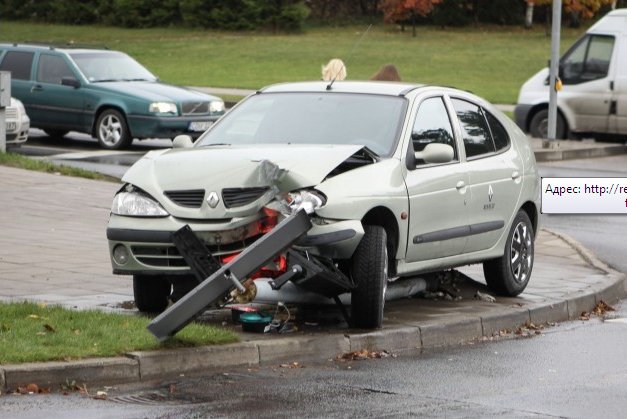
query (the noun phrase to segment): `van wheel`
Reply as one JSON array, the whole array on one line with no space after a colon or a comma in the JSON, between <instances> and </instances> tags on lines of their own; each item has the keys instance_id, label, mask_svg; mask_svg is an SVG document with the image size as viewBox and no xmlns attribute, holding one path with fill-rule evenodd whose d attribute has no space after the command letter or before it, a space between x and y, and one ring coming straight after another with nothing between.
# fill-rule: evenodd
<instances>
[{"instance_id":1,"label":"van wheel","mask_svg":"<svg viewBox=\"0 0 627 419\"><path fill-rule=\"evenodd\" d=\"M124 115L118 111L113 109L107 109L101 113L97 121L96 128L96 136L100 145L102 148L114 150L123 149L129 146L132 142L132 138L125 119Z\"/></svg>"},{"instance_id":2,"label":"van wheel","mask_svg":"<svg viewBox=\"0 0 627 419\"><path fill-rule=\"evenodd\" d=\"M543 109L535 113L530 123L530 130L531 136L535 138L548 139L548 109ZM556 139L566 139L566 124L564 119L562 115L558 112L557 114Z\"/></svg>"},{"instance_id":3,"label":"van wheel","mask_svg":"<svg viewBox=\"0 0 627 419\"><path fill-rule=\"evenodd\" d=\"M527 214L522 210L517 213L507 238L504 256L483 263L484 276L487 284L490 290L500 295L513 297L521 293L526 287L530 279L534 258L534 231L530 220Z\"/></svg>"},{"instance_id":4,"label":"van wheel","mask_svg":"<svg viewBox=\"0 0 627 419\"><path fill-rule=\"evenodd\" d=\"M133 275L133 282L134 300L137 308L140 312L155 313L159 313L165 310L169 303L169 298L171 290L171 285L164 276L146 275Z\"/></svg>"},{"instance_id":5,"label":"van wheel","mask_svg":"<svg viewBox=\"0 0 627 419\"><path fill-rule=\"evenodd\" d=\"M386 231L380 226L364 226L365 233L359 244L351 261L351 273L356 286L351 295L351 321L353 327L370 329L381 327L388 279L388 260Z\"/></svg>"}]
</instances>

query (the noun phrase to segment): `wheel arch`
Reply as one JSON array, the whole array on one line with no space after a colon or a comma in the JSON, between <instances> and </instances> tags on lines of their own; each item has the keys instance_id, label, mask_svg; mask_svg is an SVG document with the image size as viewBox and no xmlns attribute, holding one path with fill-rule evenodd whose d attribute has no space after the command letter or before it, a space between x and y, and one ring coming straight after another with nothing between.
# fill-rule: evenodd
<instances>
[{"instance_id":1,"label":"wheel arch","mask_svg":"<svg viewBox=\"0 0 627 419\"><path fill-rule=\"evenodd\" d=\"M528 113L524 122L525 126L525 130L524 131L528 133L531 132L531 122L535 115L539 112L543 110L548 110L549 104L545 102L534 105ZM571 116L563 110L561 106L558 103L557 108L557 112L562 118L565 124L565 137L568 138L572 130L573 122Z\"/></svg>"},{"instance_id":2,"label":"wheel arch","mask_svg":"<svg viewBox=\"0 0 627 419\"><path fill-rule=\"evenodd\" d=\"M91 134L92 138L97 138L97 123L102 113L108 110L114 110L119 111L126 123L126 124L132 139L133 137L133 133L129 124L126 111L120 106L111 104L105 104L98 107L98 108L94 114L94 118L92 119Z\"/></svg>"},{"instance_id":3,"label":"wheel arch","mask_svg":"<svg viewBox=\"0 0 627 419\"><path fill-rule=\"evenodd\" d=\"M523 204L521 208L528 216L532 224L534 232L534 237L537 236L538 231L539 227L539 212L537 207L535 203L531 201L528 201Z\"/></svg>"},{"instance_id":4,"label":"wheel arch","mask_svg":"<svg viewBox=\"0 0 627 419\"><path fill-rule=\"evenodd\" d=\"M375 207L367 212L362 219L362 225L377 225L382 227L385 229L387 237L388 259L388 266L390 276L396 276L396 264L393 262L399 246L399 240L400 236L399 227L393 212L388 208L384 207Z\"/></svg>"}]
</instances>

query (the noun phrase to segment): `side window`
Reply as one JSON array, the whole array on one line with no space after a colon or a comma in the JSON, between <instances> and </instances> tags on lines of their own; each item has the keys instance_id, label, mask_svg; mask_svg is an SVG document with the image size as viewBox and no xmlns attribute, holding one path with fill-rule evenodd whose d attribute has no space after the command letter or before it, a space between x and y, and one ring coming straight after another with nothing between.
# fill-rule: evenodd
<instances>
[{"instance_id":1,"label":"side window","mask_svg":"<svg viewBox=\"0 0 627 419\"><path fill-rule=\"evenodd\" d=\"M495 147L497 152L504 150L508 148L510 144L510 139L508 134L506 130L503 126L493 115L488 112L484 111L493 139Z\"/></svg>"},{"instance_id":2,"label":"side window","mask_svg":"<svg viewBox=\"0 0 627 419\"><path fill-rule=\"evenodd\" d=\"M454 138L451 124L447 110L441 97L434 97L426 99L422 102L418 110L415 123L413 127L411 136L414 150L414 152L422 151L429 143L441 143L451 145L455 151L455 161L458 155Z\"/></svg>"},{"instance_id":3,"label":"side window","mask_svg":"<svg viewBox=\"0 0 627 419\"><path fill-rule=\"evenodd\" d=\"M70 76L74 76L69 66L61 56L46 54L41 54L38 62L37 71L37 81L48 83L61 84L62 77Z\"/></svg>"},{"instance_id":4,"label":"side window","mask_svg":"<svg viewBox=\"0 0 627 419\"><path fill-rule=\"evenodd\" d=\"M577 84L603 78L607 76L615 40L613 36L596 35L592 35L584 38L570 50L565 54L560 63L560 78L564 84Z\"/></svg>"},{"instance_id":5,"label":"side window","mask_svg":"<svg viewBox=\"0 0 627 419\"><path fill-rule=\"evenodd\" d=\"M5 56L0 67L0 71L7 71L11 72L11 78L18 80L30 80L31 71L34 53L17 51L8 51Z\"/></svg>"},{"instance_id":6,"label":"side window","mask_svg":"<svg viewBox=\"0 0 627 419\"><path fill-rule=\"evenodd\" d=\"M495 149L486 120L481 109L478 105L459 99L452 99L453 106L455 110L462 129L463 140L467 158L478 156L489 153L493 153Z\"/></svg>"}]
</instances>

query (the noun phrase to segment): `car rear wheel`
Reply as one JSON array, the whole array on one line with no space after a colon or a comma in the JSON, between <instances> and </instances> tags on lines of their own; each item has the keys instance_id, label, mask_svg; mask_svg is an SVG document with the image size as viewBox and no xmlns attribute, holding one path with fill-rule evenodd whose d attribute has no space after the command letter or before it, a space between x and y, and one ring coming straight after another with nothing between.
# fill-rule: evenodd
<instances>
[{"instance_id":1,"label":"car rear wheel","mask_svg":"<svg viewBox=\"0 0 627 419\"><path fill-rule=\"evenodd\" d=\"M127 147L132 143L132 138L125 119L124 115L115 109L107 109L101 113L97 121L96 134L100 146L106 149L119 150Z\"/></svg>"},{"instance_id":2,"label":"car rear wheel","mask_svg":"<svg viewBox=\"0 0 627 419\"><path fill-rule=\"evenodd\" d=\"M138 310L142 312L155 313L159 313L165 310L169 303L169 298L171 291L171 285L164 276L142 275L133 275L133 281L134 301Z\"/></svg>"},{"instance_id":3,"label":"car rear wheel","mask_svg":"<svg viewBox=\"0 0 627 419\"><path fill-rule=\"evenodd\" d=\"M548 109L544 109L537 112L533 117L530 123L530 130L532 137L536 138L547 139L548 137ZM566 139L566 124L564 118L558 111L557 116L556 135L556 139Z\"/></svg>"},{"instance_id":4,"label":"car rear wheel","mask_svg":"<svg viewBox=\"0 0 627 419\"><path fill-rule=\"evenodd\" d=\"M47 129L43 131L49 136L53 138L62 138L70 131L65 130L55 129Z\"/></svg>"},{"instance_id":5,"label":"car rear wheel","mask_svg":"<svg viewBox=\"0 0 627 419\"><path fill-rule=\"evenodd\" d=\"M519 211L515 218L507 238L505 252L503 256L486 262L483 265L485 279L488 286L493 292L503 296L515 296L521 293L526 287L529 281L534 261L534 231L530 220L527 214L523 211Z\"/></svg>"},{"instance_id":6,"label":"car rear wheel","mask_svg":"<svg viewBox=\"0 0 627 419\"><path fill-rule=\"evenodd\" d=\"M356 250L351 261L351 273L356 286L351 295L351 319L353 327L370 329L381 327L383 318L384 305L388 279L388 269L387 238L385 228L378 226L364 226L365 233Z\"/></svg>"}]
</instances>

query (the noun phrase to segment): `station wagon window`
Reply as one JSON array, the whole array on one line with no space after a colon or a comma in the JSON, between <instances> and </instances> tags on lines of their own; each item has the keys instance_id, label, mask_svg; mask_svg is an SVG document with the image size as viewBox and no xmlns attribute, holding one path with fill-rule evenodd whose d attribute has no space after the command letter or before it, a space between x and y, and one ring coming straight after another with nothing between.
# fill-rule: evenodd
<instances>
[{"instance_id":1,"label":"station wagon window","mask_svg":"<svg viewBox=\"0 0 627 419\"><path fill-rule=\"evenodd\" d=\"M43 54L39 57L37 72L37 81L48 83L61 84L61 79L68 76L75 77L65 60L60 56L47 54Z\"/></svg>"},{"instance_id":2,"label":"station wagon window","mask_svg":"<svg viewBox=\"0 0 627 419\"><path fill-rule=\"evenodd\" d=\"M466 157L470 158L486 154L495 152L495 148L482 108L475 104L459 99L452 99L453 106L455 110L462 129L462 132Z\"/></svg>"},{"instance_id":3,"label":"station wagon window","mask_svg":"<svg viewBox=\"0 0 627 419\"><path fill-rule=\"evenodd\" d=\"M568 51L561 60L560 65L560 78L564 84L577 84L603 78L607 76L615 40L613 36L597 35L591 35L583 38Z\"/></svg>"},{"instance_id":4,"label":"station wagon window","mask_svg":"<svg viewBox=\"0 0 627 419\"><path fill-rule=\"evenodd\" d=\"M411 135L414 152L421 152L429 143L438 143L447 144L453 147L455 153L453 158L457 160L457 151L452 128L448 113L443 101L442 97L433 97L423 101L420 105L412 131ZM424 162L417 161L418 164L424 164Z\"/></svg>"},{"instance_id":5,"label":"station wagon window","mask_svg":"<svg viewBox=\"0 0 627 419\"><path fill-rule=\"evenodd\" d=\"M18 51L10 51L6 53L5 57L0 66L0 71L6 71L11 72L11 78L17 80L30 80L31 71L34 54L35 53Z\"/></svg>"}]
</instances>

